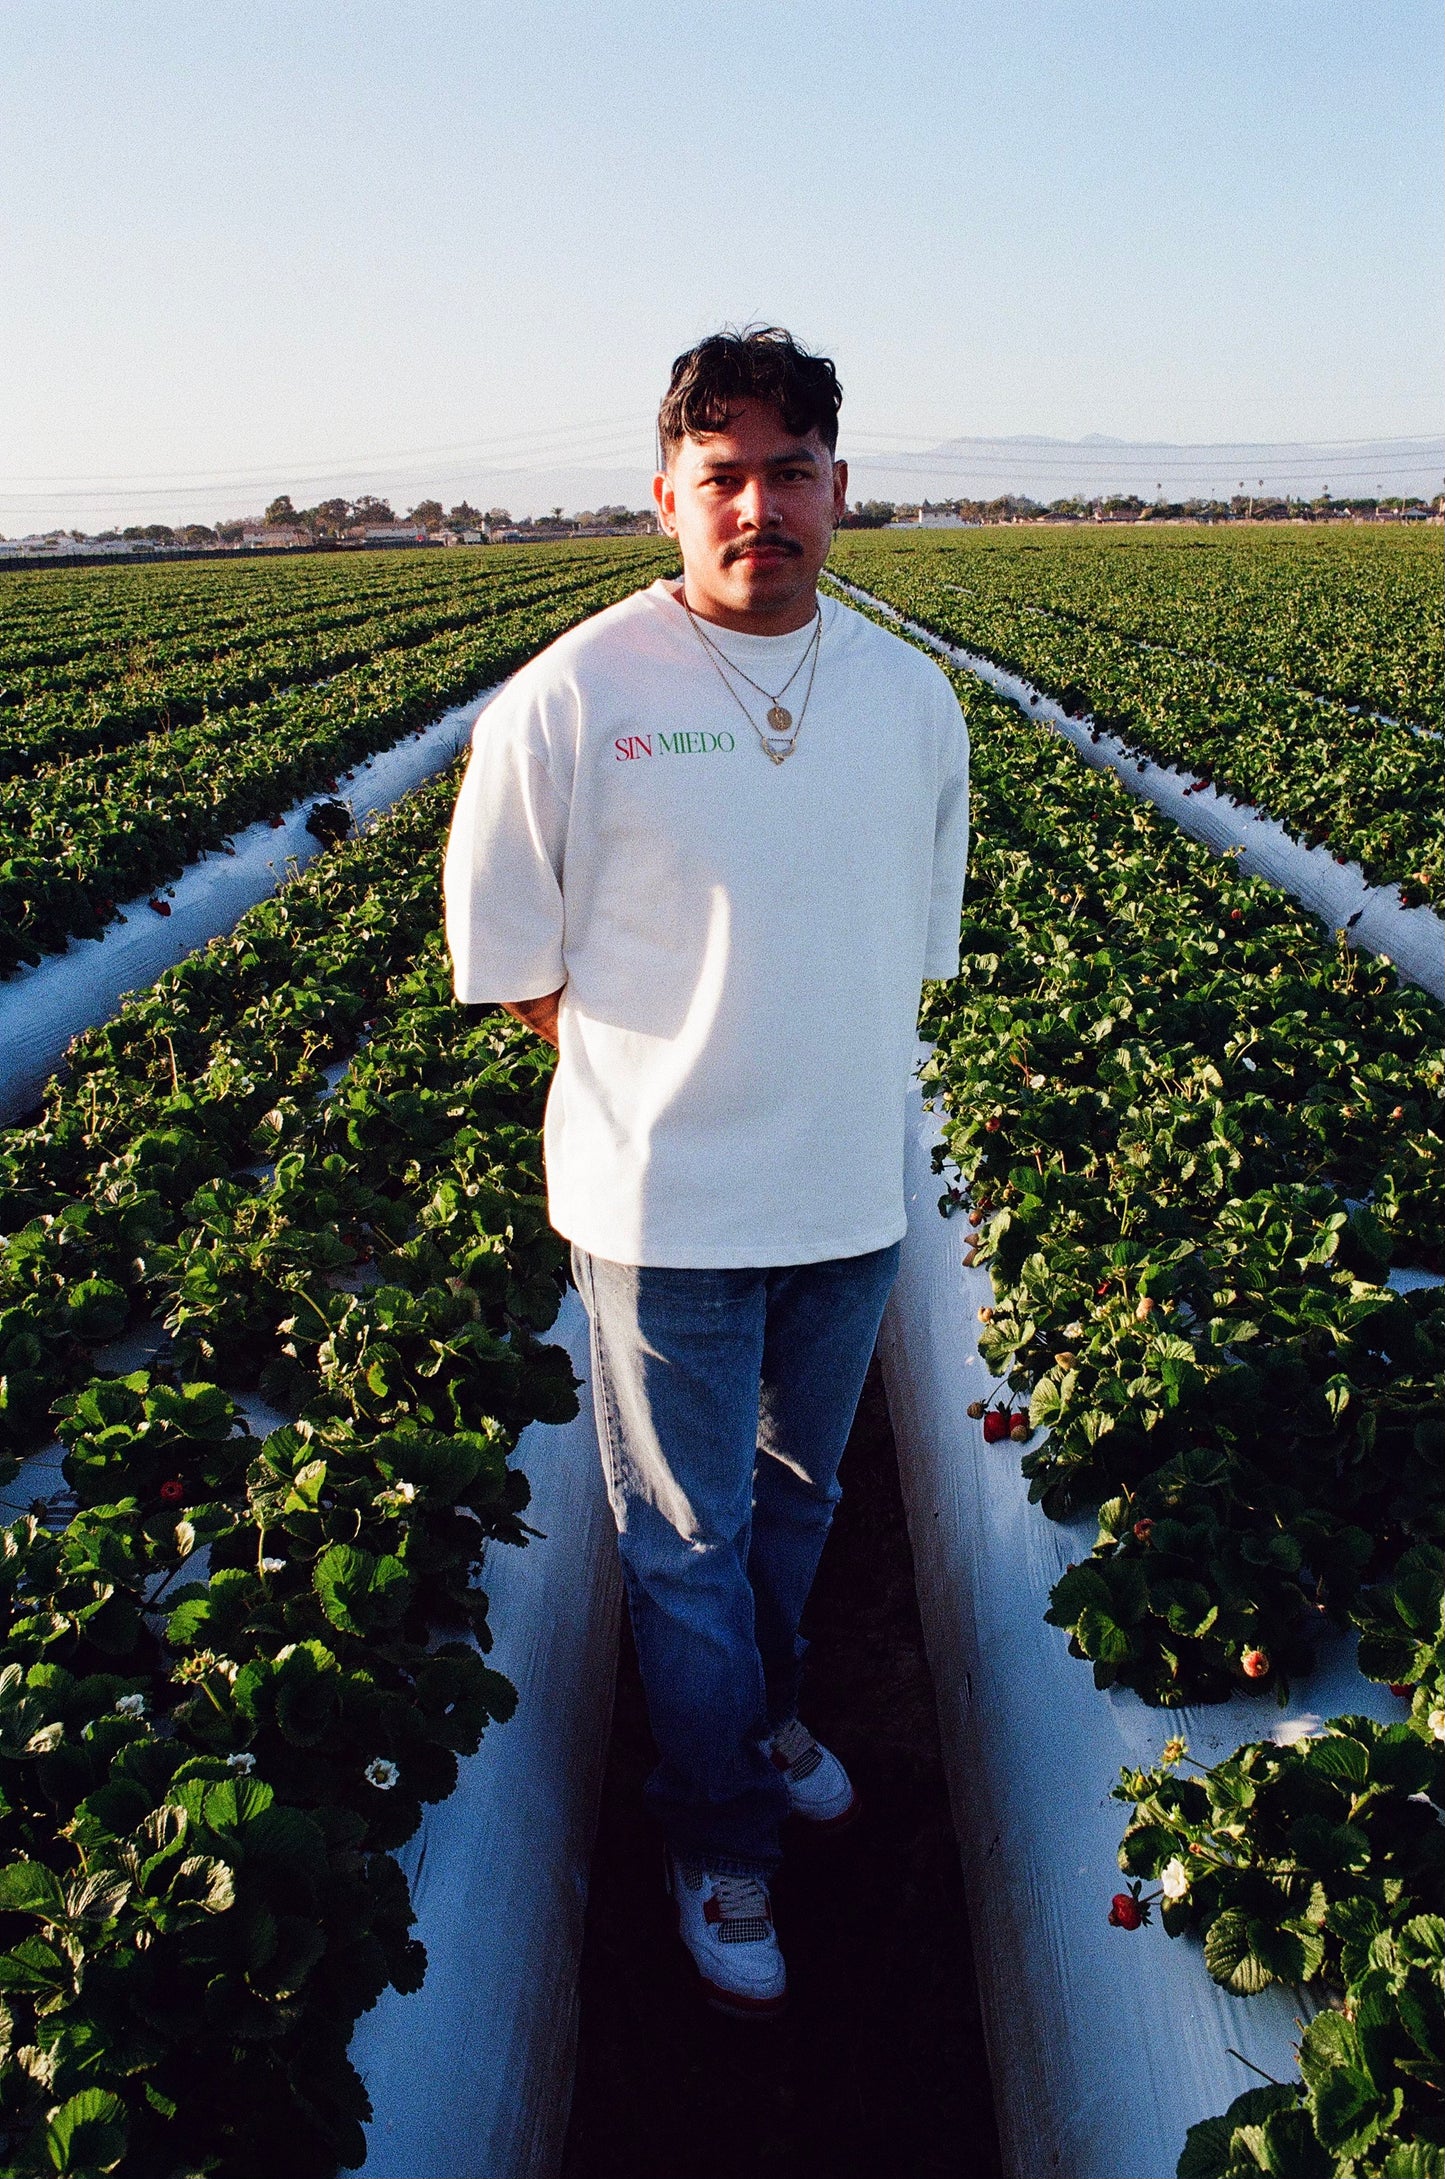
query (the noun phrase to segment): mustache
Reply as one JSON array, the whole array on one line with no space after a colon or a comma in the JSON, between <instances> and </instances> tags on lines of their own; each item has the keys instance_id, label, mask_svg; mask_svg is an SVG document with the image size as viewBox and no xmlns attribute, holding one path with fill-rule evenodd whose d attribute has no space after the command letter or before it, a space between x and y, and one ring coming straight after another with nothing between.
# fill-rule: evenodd
<instances>
[{"instance_id":1,"label":"mustache","mask_svg":"<svg viewBox=\"0 0 1445 2179\"><path fill-rule=\"evenodd\" d=\"M782 534L770 534L764 537L740 541L724 549L721 563L726 566L762 547L797 557L803 555L801 543Z\"/></svg>"}]
</instances>

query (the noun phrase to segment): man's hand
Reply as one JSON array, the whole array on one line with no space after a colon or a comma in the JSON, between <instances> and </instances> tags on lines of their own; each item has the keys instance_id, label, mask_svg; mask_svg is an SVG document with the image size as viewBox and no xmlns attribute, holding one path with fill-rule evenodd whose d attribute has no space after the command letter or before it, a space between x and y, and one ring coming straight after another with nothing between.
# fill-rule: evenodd
<instances>
[{"instance_id":1,"label":"man's hand","mask_svg":"<svg viewBox=\"0 0 1445 2179\"><path fill-rule=\"evenodd\" d=\"M515 1002L501 1002L505 1010L520 1020L535 1033L554 1046L558 1046L558 1012L563 986L546 996Z\"/></svg>"}]
</instances>

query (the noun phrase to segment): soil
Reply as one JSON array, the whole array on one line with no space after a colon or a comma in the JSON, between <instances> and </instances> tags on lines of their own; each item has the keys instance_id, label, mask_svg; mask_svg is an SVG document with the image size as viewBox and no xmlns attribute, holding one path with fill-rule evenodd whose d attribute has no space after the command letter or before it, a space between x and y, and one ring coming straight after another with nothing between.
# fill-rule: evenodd
<instances>
[{"instance_id":1,"label":"soil","mask_svg":"<svg viewBox=\"0 0 1445 2179\"><path fill-rule=\"evenodd\" d=\"M884 1392L874 1364L841 1470L844 1494L804 1624L812 1645L803 1714L846 1764L865 1804L862 1819L836 1840L790 1836L773 1897L791 1982L787 2012L775 2022L736 2022L709 2010L700 1999L663 1890L661 1840L639 1805L642 1784L655 1759L630 1635L624 1637L581 1967L581 2040L563 2179L966 2179L995 2179L1001 2172L968 1925Z\"/></svg>"}]
</instances>

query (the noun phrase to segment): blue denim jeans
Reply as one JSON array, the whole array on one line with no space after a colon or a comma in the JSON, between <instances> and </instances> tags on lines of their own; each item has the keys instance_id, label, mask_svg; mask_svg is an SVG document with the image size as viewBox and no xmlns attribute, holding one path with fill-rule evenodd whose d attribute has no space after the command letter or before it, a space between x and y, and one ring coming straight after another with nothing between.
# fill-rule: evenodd
<instances>
[{"instance_id":1,"label":"blue denim jeans","mask_svg":"<svg viewBox=\"0 0 1445 2179\"><path fill-rule=\"evenodd\" d=\"M594 1411L652 1729L661 1757L645 1791L669 1844L720 1872L765 1873L776 1867L788 1790L756 1742L795 1713L805 1644L798 1627L838 1498L837 1472L898 1260L896 1244L866 1255L792 1267L727 1270L625 1266L572 1249L574 1277L590 1318Z\"/></svg>"}]
</instances>

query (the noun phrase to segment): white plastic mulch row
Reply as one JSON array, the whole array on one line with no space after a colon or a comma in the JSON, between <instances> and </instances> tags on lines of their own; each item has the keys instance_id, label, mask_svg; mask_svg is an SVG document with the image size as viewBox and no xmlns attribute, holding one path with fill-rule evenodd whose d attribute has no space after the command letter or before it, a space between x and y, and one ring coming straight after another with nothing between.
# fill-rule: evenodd
<instances>
[{"instance_id":1,"label":"white plastic mulch row","mask_svg":"<svg viewBox=\"0 0 1445 2179\"><path fill-rule=\"evenodd\" d=\"M1021 677L960 646L953 645L872 594L830 573L829 579L849 595L894 620L919 639L1064 736L1093 768L1112 770L1131 791L1151 801L1215 854L1237 853L1240 869L1280 886L1334 930L1345 930L1351 944L1389 960L1401 975L1445 1003L1445 923L1431 908L1401 908L1396 888L1370 886L1357 863L1338 864L1326 848L1311 848L1292 838L1281 824L1236 806L1212 786L1193 793L1190 775L1156 763L1120 738L1100 730L1097 744L1091 718L1069 718L1058 704Z\"/></svg>"},{"instance_id":2,"label":"white plastic mulch row","mask_svg":"<svg viewBox=\"0 0 1445 2179\"><path fill-rule=\"evenodd\" d=\"M1153 1764L1167 1736L1182 1734L1199 1761L1216 1762L1249 1740L1295 1738L1333 1714L1401 1718L1404 1706L1355 1670L1352 1642L1334 1637L1322 1646L1317 1667L1283 1711L1268 1697L1172 1712L1149 1708L1128 1691L1097 1692L1089 1666L1068 1654L1066 1634L1043 1621L1050 1590L1069 1564L1089 1555L1097 1529L1090 1516L1055 1524L1030 1502L1015 1445L987 1445L967 1405L1005 1392L978 1355L976 1310L994 1299L987 1271L962 1266L966 1221L940 1217L931 1154L939 1129L914 1088L908 1150L909 1231L880 1346L968 1898L1005 2169L1015 2179L1162 2179L1173 2172L1189 2124L1221 2111L1262 2074L1293 2080L1300 1997L1278 1989L1250 1999L1231 1997L1210 1980L1197 1942L1168 1939L1157 1926L1130 1933L1107 1923L1127 1805L1110 1798L1121 1767Z\"/></svg>"},{"instance_id":3,"label":"white plastic mulch row","mask_svg":"<svg viewBox=\"0 0 1445 2179\"><path fill-rule=\"evenodd\" d=\"M110 1020L127 994L149 986L162 972L211 939L230 930L245 911L275 891L324 848L305 828L307 816L319 797L312 793L291 806L278 829L263 819L233 837L233 853L210 850L166 888L171 914L164 918L150 909L144 896L121 905L127 922L110 924L100 941L81 941L0 983L0 1124L9 1124L34 1104L75 1035ZM359 764L340 794L358 826L440 771L465 747L473 722L498 689L492 688Z\"/></svg>"},{"instance_id":4,"label":"white plastic mulch row","mask_svg":"<svg viewBox=\"0 0 1445 2179\"><path fill-rule=\"evenodd\" d=\"M520 1699L512 1722L490 1727L450 1799L425 1810L421 1829L397 1856L408 1876L429 1967L420 1991L403 1996L391 1989L359 2024L350 2051L373 2101L365 2179L552 2179L558 2169L570 2110L578 2024L577 1984L590 1863L612 1708L621 1592L614 1527L604 1490L590 1407L586 1321L579 1299L570 1289L552 1339L566 1347L582 1382L580 1415L569 1425L529 1427L516 1455L534 1493L526 1519L544 1535L521 1550L490 1546L483 1573L495 1643L488 1661L512 1681Z\"/></svg>"}]
</instances>

